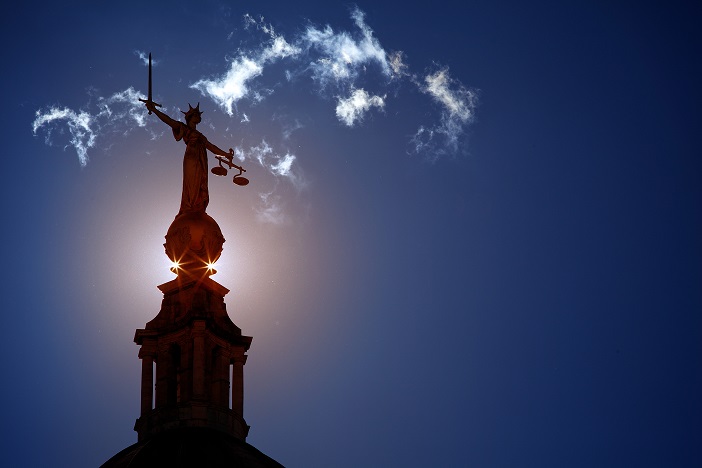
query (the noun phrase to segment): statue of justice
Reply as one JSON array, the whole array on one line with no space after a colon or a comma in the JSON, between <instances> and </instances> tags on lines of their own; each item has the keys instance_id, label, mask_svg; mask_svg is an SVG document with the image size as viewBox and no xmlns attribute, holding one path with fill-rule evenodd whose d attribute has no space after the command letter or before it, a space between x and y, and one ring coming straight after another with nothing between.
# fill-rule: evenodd
<instances>
[{"instance_id":1,"label":"statue of justice","mask_svg":"<svg viewBox=\"0 0 702 468\"><path fill-rule=\"evenodd\" d=\"M183 162L183 180L181 204L179 214L187 212L205 212L209 201L208 178L207 170L208 166L207 155L208 150L215 154L220 166L213 167L212 172L216 175L223 176L227 174L227 170L223 165L236 169L240 172L232 178L234 183L241 186L247 185L249 181L240 175L246 170L232 162L234 153L232 147L226 152L210 142L201 132L197 130L197 126L201 121L202 112L199 108L199 104L194 108L189 104L189 111L181 111L185 118L185 123L174 119L156 108L162 106L152 100L151 59L151 54L149 54L149 72L148 95L147 100L139 99L146 104L149 114L154 113L162 121L172 128L175 141L183 141L186 146Z\"/></svg>"},{"instance_id":2,"label":"statue of justice","mask_svg":"<svg viewBox=\"0 0 702 468\"><path fill-rule=\"evenodd\" d=\"M152 90L151 53L149 56L148 99L138 99L144 103L150 114L154 113L162 121L171 127L175 140L184 142L186 146L183 161L183 171L182 192L180 208L166 235L165 251L173 265L170 269L180 277L207 276L215 273L214 264L221 255L224 238L216 221L205 212L209 202L207 151L212 152L220 164L212 168L212 173L219 176L226 176L228 168L238 170L238 174L234 175L233 181L236 185L245 186L250 181L241 175L246 170L233 162L234 151L230 148L228 153L212 143L197 129L202 113L199 108L199 104L194 108L189 104L189 111L181 111L185 117L185 123L174 119L157 108L162 106L152 100Z\"/></svg>"}]
</instances>

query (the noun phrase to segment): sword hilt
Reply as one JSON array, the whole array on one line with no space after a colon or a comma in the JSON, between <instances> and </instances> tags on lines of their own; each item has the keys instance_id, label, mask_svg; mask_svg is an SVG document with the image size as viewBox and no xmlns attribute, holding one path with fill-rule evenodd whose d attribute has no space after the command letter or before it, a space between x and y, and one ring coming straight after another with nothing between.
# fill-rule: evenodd
<instances>
[{"instance_id":1,"label":"sword hilt","mask_svg":"<svg viewBox=\"0 0 702 468\"><path fill-rule=\"evenodd\" d=\"M147 99L146 100L144 99L139 98L138 100L145 103L151 103L156 107L162 107L162 105L151 100ZM150 116L152 113L152 111L150 109L148 113Z\"/></svg>"}]
</instances>

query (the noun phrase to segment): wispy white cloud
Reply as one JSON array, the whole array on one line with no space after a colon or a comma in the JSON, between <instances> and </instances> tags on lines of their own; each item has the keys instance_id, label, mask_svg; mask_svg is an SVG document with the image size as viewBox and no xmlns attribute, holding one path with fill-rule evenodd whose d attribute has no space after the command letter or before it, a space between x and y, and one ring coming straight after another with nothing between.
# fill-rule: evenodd
<instances>
[{"instance_id":1,"label":"wispy white cloud","mask_svg":"<svg viewBox=\"0 0 702 468\"><path fill-rule=\"evenodd\" d=\"M426 154L431 159L435 159L447 153L456 154L459 150L459 142L467 126L473 121L478 98L476 91L466 88L458 81L451 78L447 67L424 76L424 83L419 84L421 90L432 98L434 102L441 105L440 122L432 126L420 126L411 140L413 147L413 152Z\"/></svg>"},{"instance_id":2,"label":"wispy white cloud","mask_svg":"<svg viewBox=\"0 0 702 468\"><path fill-rule=\"evenodd\" d=\"M233 111L235 103L247 95L250 91L247 82L262 73L263 69L261 65L254 60L247 57L240 57L235 59L231 62L229 71L223 76L213 79L201 79L190 86L212 99L227 112L228 115L233 115Z\"/></svg>"},{"instance_id":3,"label":"wispy white cloud","mask_svg":"<svg viewBox=\"0 0 702 468\"><path fill-rule=\"evenodd\" d=\"M262 140L260 144L244 149L240 147L235 148L235 154L241 161L252 160L258 162L260 166L267 170L277 178L272 190L259 193L260 204L254 207L257 220L262 223L280 226L289 223L290 219L286 213L284 199L278 192L279 188L278 180L288 180L298 191L305 186L304 180L295 164L296 156L288 152L284 154L277 154L268 142Z\"/></svg>"},{"instance_id":4,"label":"wispy white cloud","mask_svg":"<svg viewBox=\"0 0 702 468\"><path fill-rule=\"evenodd\" d=\"M463 122L467 122L472 119L477 97L473 91L467 89L456 81L451 79L448 72L448 68L444 68L436 72L425 77L425 84L424 91L431 95L435 100L443 105L451 118L457 119Z\"/></svg>"},{"instance_id":5,"label":"wispy white cloud","mask_svg":"<svg viewBox=\"0 0 702 468\"><path fill-rule=\"evenodd\" d=\"M292 165L296 158L295 156L289 153L287 153L280 158L279 158L277 163L273 164L271 167L272 172L277 175L285 177L289 177L292 173Z\"/></svg>"},{"instance_id":6,"label":"wispy white cloud","mask_svg":"<svg viewBox=\"0 0 702 468\"><path fill-rule=\"evenodd\" d=\"M388 59L389 66L397 77L409 76L408 67L406 63L405 64L404 54L402 51L397 51L389 54Z\"/></svg>"},{"instance_id":7,"label":"wispy white cloud","mask_svg":"<svg viewBox=\"0 0 702 468\"><path fill-rule=\"evenodd\" d=\"M270 173L276 177L284 179L291 183L296 189L301 190L307 185L303 173L296 162L297 156L288 151L282 152L275 151L271 145L264 139L259 144L245 148L239 146L234 149L235 155L240 161L253 160Z\"/></svg>"},{"instance_id":8,"label":"wispy white cloud","mask_svg":"<svg viewBox=\"0 0 702 468\"><path fill-rule=\"evenodd\" d=\"M246 53L242 53L230 60L229 69L224 75L210 79L202 79L190 85L190 87L213 99L227 114L231 116L238 101L247 98L255 102L262 100L273 91L269 89L257 89L251 86L250 82L263 73L264 66L290 56L299 54L300 48L287 42L283 36L277 34L271 26L256 20L247 14L244 18L246 24L256 26L268 35L268 39L261 49Z\"/></svg>"},{"instance_id":9,"label":"wispy white cloud","mask_svg":"<svg viewBox=\"0 0 702 468\"><path fill-rule=\"evenodd\" d=\"M365 70L367 65L376 64L384 76L392 78L395 70L387 53L374 36L372 29L365 23L365 14L357 8L353 9L351 16L358 30L354 33L343 31L336 32L328 25L321 29L311 25L306 28L300 42L308 52L317 52L320 56L309 63L309 68L312 73L312 79L324 88L331 84L343 87L353 86L360 73Z\"/></svg>"},{"instance_id":10,"label":"wispy white cloud","mask_svg":"<svg viewBox=\"0 0 702 468\"><path fill-rule=\"evenodd\" d=\"M387 51L366 21L365 13L355 6L350 14L354 26L350 30L336 29L329 25L321 26L309 23L289 42L261 17L255 18L248 14L244 15L244 29L260 31L265 35L265 40L246 51L239 51L229 62L229 70L223 75L213 79L201 79L191 86L212 99L229 115L233 115L237 104L243 100L253 104L269 97L274 91L262 85L264 71L282 59L288 59L287 66L275 87L307 78L314 84L315 93L325 101L335 96L335 116L346 126L353 127L362 123L366 114L373 108L383 109L392 107L401 82L414 84L439 107L434 122L421 126L410 140L414 152L425 153L431 159L458 152L461 141L467 127L473 120L477 98L476 92L465 87L444 68L421 77L410 71L405 54L401 51ZM244 112L243 123L248 117ZM388 102L388 94L394 97Z\"/></svg>"},{"instance_id":11,"label":"wispy white cloud","mask_svg":"<svg viewBox=\"0 0 702 468\"><path fill-rule=\"evenodd\" d=\"M259 222L276 225L280 225L288 223L290 219L286 215L283 208L282 198L273 192L260 193L261 205L255 209L256 217Z\"/></svg>"},{"instance_id":12,"label":"wispy white cloud","mask_svg":"<svg viewBox=\"0 0 702 468\"><path fill-rule=\"evenodd\" d=\"M267 160L272 157L273 153L272 147L263 139L262 142L258 145L250 147L248 151L240 150L240 154L243 156L244 160L250 158L258 161L261 166L266 167L267 165Z\"/></svg>"},{"instance_id":13,"label":"wispy white cloud","mask_svg":"<svg viewBox=\"0 0 702 468\"><path fill-rule=\"evenodd\" d=\"M88 149L95 145L96 133L93 127L95 122L89 113L82 111L77 112L67 108L51 107L45 111L38 110L35 115L35 119L32 124L34 134L36 135L38 130L45 126L50 126L64 121L70 134L70 138L69 142L76 150L81 166L85 166L89 160L88 155ZM51 134L52 130L51 128L47 131L46 140L47 144L52 144Z\"/></svg>"},{"instance_id":14,"label":"wispy white cloud","mask_svg":"<svg viewBox=\"0 0 702 468\"><path fill-rule=\"evenodd\" d=\"M282 136L284 140L290 140L293 133L305 127L299 120L295 119L291 122L283 121L282 127ZM283 120L282 116L274 116L274 120L276 119Z\"/></svg>"},{"instance_id":15,"label":"wispy white cloud","mask_svg":"<svg viewBox=\"0 0 702 468\"><path fill-rule=\"evenodd\" d=\"M80 165L86 166L89 160L88 150L94 147L100 135L117 131L127 134L134 126L134 122L139 127L145 127L146 111L138 100L145 97L131 87L121 91L117 92L107 97L98 96L91 110L74 110L67 107L54 106L36 111L32 127L35 136L41 130L45 132L45 142L50 145L54 144L54 134L70 134L67 146L72 146L76 151Z\"/></svg>"},{"instance_id":16,"label":"wispy white cloud","mask_svg":"<svg viewBox=\"0 0 702 468\"><path fill-rule=\"evenodd\" d=\"M361 121L365 113L372 107L377 107L382 109L385 105L384 100L385 97L375 96L371 95L363 89L354 89L351 95L347 98L339 98L336 108L336 114L339 119L349 127L353 126L355 122Z\"/></svg>"},{"instance_id":17,"label":"wispy white cloud","mask_svg":"<svg viewBox=\"0 0 702 468\"><path fill-rule=\"evenodd\" d=\"M254 28L266 34L266 40L250 50L237 53L229 62L229 70L221 76L201 79L190 86L214 100L227 114L233 115L237 103L244 99L258 102L273 92L269 89L259 89L252 85L264 72L264 68L289 57L294 70L285 70L285 79L289 82L307 73L322 91L333 84L335 89L343 93L351 93L359 76L366 71L369 65L374 64L387 80L407 74L402 52L387 53L365 21L365 14L356 7L350 14L357 29L352 32L334 30L328 25L321 28L308 24L302 33L290 43L261 17L257 19L248 14L244 15L244 29Z\"/></svg>"},{"instance_id":18,"label":"wispy white cloud","mask_svg":"<svg viewBox=\"0 0 702 468\"><path fill-rule=\"evenodd\" d=\"M106 116L120 121L132 119L140 128L146 126L146 118L147 114L144 109L144 105L138 100L146 98L134 88L130 87L122 91L117 92L106 98L98 97L98 105L100 109L99 117Z\"/></svg>"},{"instance_id":19,"label":"wispy white cloud","mask_svg":"<svg viewBox=\"0 0 702 468\"><path fill-rule=\"evenodd\" d=\"M142 51L136 50L134 50L134 54L140 59L145 66L148 66L149 62L149 54ZM159 62L159 61L152 59L152 66L157 66Z\"/></svg>"}]
</instances>

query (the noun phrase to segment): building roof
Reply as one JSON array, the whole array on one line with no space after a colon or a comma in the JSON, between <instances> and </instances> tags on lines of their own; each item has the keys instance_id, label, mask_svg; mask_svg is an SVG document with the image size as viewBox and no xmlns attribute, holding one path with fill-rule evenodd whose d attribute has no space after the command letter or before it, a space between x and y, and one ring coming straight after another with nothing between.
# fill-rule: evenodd
<instances>
[{"instance_id":1,"label":"building roof","mask_svg":"<svg viewBox=\"0 0 702 468\"><path fill-rule=\"evenodd\" d=\"M105 463L101 468L135 468L165 466L173 468L217 468L248 467L275 468L283 466L251 445L224 432L204 427L183 427L168 430L132 445L118 453Z\"/></svg>"}]
</instances>

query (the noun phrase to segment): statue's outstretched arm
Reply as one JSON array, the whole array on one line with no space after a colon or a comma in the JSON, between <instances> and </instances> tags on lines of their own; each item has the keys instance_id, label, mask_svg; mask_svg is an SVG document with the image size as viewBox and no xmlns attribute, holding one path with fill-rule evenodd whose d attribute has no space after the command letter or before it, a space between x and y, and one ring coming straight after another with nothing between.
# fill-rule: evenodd
<instances>
[{"instance_id":1,"label":"statue's outstretched arm","mask_svg":"<svg viewBox=\"0 0 702 468\"><path fill-rule=\"evenodd\" d=\"M178 122L173 119L166 114L158 110L155 105L151 102L146 102L146 107L152 112L156 114L158 118L174 129Z\"/></svg>"},{"instance_id":2,"label":"statue's outstretched arm","mask_svg":"<svg viewBox=\"0 0 702 468\"><path fill-rule=\"evenodd\" d=\"M232 148L229 149L229 152L226 152L221 149L215 145L207 141L206 146L209 151L216 155L222 156L231 159L233 156L234 152Z\"/></svg>"}]
</instances>

